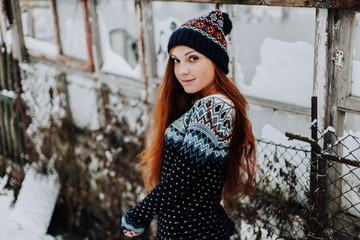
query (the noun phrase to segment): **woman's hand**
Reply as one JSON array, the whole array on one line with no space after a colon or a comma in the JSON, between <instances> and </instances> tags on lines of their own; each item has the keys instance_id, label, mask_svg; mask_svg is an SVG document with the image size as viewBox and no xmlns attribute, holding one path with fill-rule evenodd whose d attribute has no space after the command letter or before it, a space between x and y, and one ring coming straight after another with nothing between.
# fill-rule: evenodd
<instances>
[{"instance_id":1,"label":"woman's hand","mask_svg":"<svg viewBox=\"0 0 360 240\"><path fill-rule=\"evenodd\" d=\"M142 233L136 233L133 231L131 231L123 230L124 234L129 237L134 237L139 235Z\"/></svg>"}]
</instances>

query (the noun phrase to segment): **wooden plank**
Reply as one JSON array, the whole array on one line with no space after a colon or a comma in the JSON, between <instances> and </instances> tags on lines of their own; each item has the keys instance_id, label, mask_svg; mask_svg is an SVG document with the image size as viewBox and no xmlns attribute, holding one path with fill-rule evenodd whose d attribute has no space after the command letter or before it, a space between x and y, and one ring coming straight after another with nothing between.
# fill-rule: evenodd
<instances>
[{"instance_id":1,"label":"wooden plank","mask_svg":"<svg viewBox=\"0 0 360 240\"><path fill-rule=\"evenodd\" d=\"M19 0L12 0L11 3L11 8L13 17L12 32L11 30L12 36L12 43L13 57L18 60L22 62L27 61L27 57L24 39L23 29L22 26L21 13L20 9Z\"/></svg>"},{"instance_id":2,"label":"wooden plank","mask_svg":"<svg viewBox=\"0 0 360 240\"><path fill-rule=\"evenodd\" d=\"M338 20L335 24L334 28L340 28L338 34L336 34L336 39L333 50L333 56L331 57L336 57L335 51L340 50L343 52L343 62L342 60L343 67L341 71L335 69L336 87L339 94L337 105L340 106L344 106L346 99L350 96L351 92L351 88L353 68L352 69L353 64L354 42L355 24L356 20L354 12L347 10L339 11Z\"/></svg>"},{"instance_id":3,"label":"wooden plank","mask_svg":"<svg viewBox=\"0 0 360 240\"><path fill-rule=\"evenodd\" d=\"M78 68L87 71L92 71L92 67L90 67L88 62L86 62L68 57L61 55L59 55L55 57L44 54L30 50L27 50L27 53L32 56L36 58L40 58L45 60L49 62L57 62L68 66L72 68Z\"/></svg>"},{"instance_id":4,"label":"wooden plank","mask_svg":"<svg viewBox=\"0 0 360 240\"><path fill-rule=\"evenodd\" d=\"M356 114L360 114L360 97L350 96L346 98L344 103L341 107L340 105L339 108L341 111L348 112Z\"/></svg>"},{"instance_id":5,"label":"wooden plank","mask_svg":"<svg viewBox=\"0 0 360 240\"><path fill-rule=\"evenodd\" d=\"M155 93L152 88L154 78L156 74L156 61L154 53L154 39L153 32L152 5L151 0L142 0L140 1L135 1L135 8L137 28L137 37L138 35L137 44L140 64L141 64L145 86L146 90L145 103L150 102L154 102L155 97Z\"/></svg>"},{"instance_id":6,"label":"wooden plank","mask_svg":"<svg viewBox=\"0 0 360 240\"><path fill-rule=\"evenodd\" d=\"M55 60L49 62L47 59L36 57L30 55L29 59L33 64L40 63L45 64L52 67L56 68L58 71L69 74L74 74L81 75L88 78L97 79L101 79L102 83L110 84L118 87L122 90L125 90L121 93L128 95L129 94L139 94L139 98L141 96L139 92L143 92L146 90L144 86L144 82L130 77L120 76L113 74L102 72L92 72L79 68L75 68L74 66L70 65L61 64Z\"/></svg>"},{"instance_id":7,"label":"wooden plank","mask_svg":"<svg viewBox=\"0 0 360 240\"><path fill-rule=\"evenodd\" d=\"M11 150L11 143L10 120L9 122L10 116L9 109L7 104L3 104L3 116L4 126L3 124L4 130L5 144L4 153L7 157L12 151Z\"/></svg>"},{"instance_id":8,"label":"wooden plank","mask_svg":"<svg viewBox=\"0 0 360 240\"><path fill-rule=\"evenodd\" d=\"M13 60L14 81L16 86L16 102L13 106L14 114L13 112L12 117L14 132L14 137L15 155L14 157L18 159L19 163L22 165L24 164L22 156L26 149L27 148L26 143L27 143L26 139L26 135L25 116L25 112L24 114L26 107L24 103L24 106L20 95L21 93L21 75L20 71L19 62L15 60Z\"/></svg>"},{"instance_id":9,"label":"wooden plank","mask_svg":"<svg viewBox=\"0 0 360 240\"><path fill-rule=\"evenodd\" d=\"M3 89L7 89L6 78L6 69L7 71L6 64L6 52L5 48L6 47L0 46L0 90Z\"/></svg>"},{"instance_id":10,"label":"wooden plank","mask_svg":"<svg viewBox=\"0 0 360 240\"><path fill-rule=\"evenodd\" d=\"M84 20L86 39L87 48L88 58L88 66L90 71L94 71L93 60L91 36L91 30L89 22L89 15L87 7L87 0L81 0L81 4L83 9Z\"/></svg>"},{"instance_id":11,"label":"wooden plank","mask_svg":"<svg viewBox=\"0 0 360 240\"><path fill-rule=\"evenodd\" d=\"M8 119L7 117L8 122L8 126L7 126L9 137L8 136L9 142L9 153L10 157L14 160L17 158L16 147L16 139L14 127L14 107L11 105L7 105L8 111Z\"/></svg>"},{"instance_id":12,"label":"wooden plank","mask_svg":"<svg viewBox=\"0 0 360 240\"><path fill-rule=\"evenodd\" d=\"M347 9L351 10L360 11L360 1L354 0L156 0L159 1L164 1L191 2L204 3L227 4L235 4L254 5L273 6L292 7L296 7L319 8L326 8L343 9Z\"/></svg>"},{"instance_id":13,"label":"wooden plank","mask_svg":"<svg viewBox=\"0 0 360 240\"><path fill-rule=\"evenodd\" d=\"M53 16L55 31L56 45L57 43L58 53L61 54L62 54L61 37L60 39L59 26L58 19L56 5L56 0L51 0L51 3L50 1Z\"/></svg>"},{"instance_id":14,"label":"wooden plank","mask_svg":"<svg viewBox=\"0 0 360 240\"><path fill-rule=\"evenodd\" d=\"M0 120L0 154L5 154L6 144L5 132L4 111L5 111L4 106L4 102L3 104L0 100L0 111L1 115Z\"/></svg>"},{"instance_id":15,"label":"wooden plank","mask_svg":"<svg viewBox=\"0 0 360 240\"><path fill-rule=\"evenodd\" d=\"M328 85L328 72L327 61L329 57L327 49L328 47L328 9L316 9L315 32L314 60L313 91L313 96L317 96L318 108L318 128L322 133L325 129L325 113L326 99L327 95L326 93ZM318 142L322 147L323 143Z\"/></svg>"},{"instance_id":16,"label":"wooden plank","mask_svg":"<svg viewBox=\"0 0 360 240\"><path fill-rule=\"evenodd\" d=\"M329 69L326 109L326 123L325 127L334 127L336 131L335 134L339 137L343 135L344 129L344 121L345 115L343 111L339 111L338 107L345 99L349 91L351 82L352 66L353 38L353 32L355 20L355 12L348 10L329 9L328 21L329 21L328 54L328 71ZM340 211L342 190L340 177L342 174L342 164L337 163L331 165L326 174L328 184L327 191L328 195L327 200L327 214L331 215ZM338 50L343 51L343 69L341 70L337 69L333 58ZM337 139L331 134L327 134L324 139L324 149L329 145L333 146ZM341 143L335 150L338 156L342 156Z\"/></svg>"},{"instance_id":17,"label":"wooden plank","mask_svg":"<svg viewBox=\"0 0 360 240\"><path fill-rule=\"evenodd\" d=\"M96 10L96 5L95 0L88 0L88 4L87 5L89 14L91 33L92 50L93 60L94 71L96 72L100 72L101 67L103 63L100 38L99 27L97 15Z\"/></svg>"},{"instance_id":18,"label":"wooden plank","mask_svg":"<svg viewBox=\"0 0 360 240\"><path fill-rule=\"evenodd\" d=\"M270 108L283 111L286 112L304 115L306 116L310 116L311 115L311 111L310 108L300 107L295 105L289 104L284 103L271 100L263 99L255 97L249 96L245 96L245 97L249 104L251 104L258 105L263 107Z\"/></svg>"},{"instance_id":19,"label":"wooden plank","mask_svg":"<svg viewBox=\"0 0 360 240\"><path fill-rule=\"evenodd\" d=\"M5 38L7 30L6 15L6 13L4 3L2 0L0 0L0 24L1 38L1 42L3 43L5 42Z\"/></svg>"},{"instance_id":20,"label":"wooden plank","mask_svg":"<svg viewBox=\"0 0 360 240\"><path fill-rule=\"evenodd\" d=\"M15 89L14 78L13 74L12 61L12 53L6 53L6 62L5 60L6 68L6 81L5 79L7 86L7 90L12 91L16 90Z\"/></svg>"},{"instance_id":21,"label":"wooden plank","mask_svg":"<svg viewBox=\"0 0 360 240\"><path fill-rule=\"evenodd\" d=\"M17 147L16 149L19 161L23 161L23 156L25 152L25 141L23 129L24 130L26 129L21 127L23 126L21 125L25 124L22 120L21 122L20 114L17 114L15 121L16 121L15 129L16 133L16 139ZM23 162L20 164L24 164Z\"/></svg>"},{"instance_id":22,"label":"wooden plank","mask_svg":"<svg viewBox=\"0 0 360 240\"><path fill-rule=\"evenodd\" d=\"M4 43L3 35L1 29L1 23L0 26L0 45L1 47ZM1 11L0 14L1 16Z\"/></svg>"}]
</instances>

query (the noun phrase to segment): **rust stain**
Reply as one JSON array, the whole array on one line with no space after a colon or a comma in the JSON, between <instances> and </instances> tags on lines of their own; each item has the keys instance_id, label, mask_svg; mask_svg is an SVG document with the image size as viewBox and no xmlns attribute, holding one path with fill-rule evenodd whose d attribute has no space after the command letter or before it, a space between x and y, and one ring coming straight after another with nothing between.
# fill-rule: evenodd
<instances>
[{"instance_id":1,"label":"rust stain","mask_svg":"<svg viewBox=\"0 0 360 240\"><path fill-rule=\"evenodd\" d=\"M54 21L56 42L59 54L62 54L61 39L60 41L59 28L58 17L56 7L56 2L55 0L51 0L51 1L52 12L54 16Z\"/></svg>"},{"instance_id":2,"label":"rust stain","mask_svg":"<svg viewBox=\"0 0 360 240\"><path fill-rule=\"evenodd\" d=\"M326 39L325 46L327 49L328 45L328 40L329 36L328 33L328 29L326 32Z\"/></svg>"},{"instance_id":3,"label":"rust stain","mask_svg":"<svg viewBox=\"0 0 360 240\"><path fill-rule=\"evenodd\" d=\"M352 9L356 9L359 10L360 8L360 1L356 0L331 0L331 6L334 8Z\"/></svg>"},{"instance_id":4,"label":"rust stain","mask_svg":"<svg viewBox=\"0 0 360 240\"><path fill-rule=\"evenodd\" d=\"M88 62L88 68L91 72L92 71L94 70L93 61L92 46L91 34L91 30L89 22L89 15L87 7L87 0L83 0L81 1L82 5L84 14L84 19L86 35L87 49L89 59Z\"/></svg>"}]
</instances>

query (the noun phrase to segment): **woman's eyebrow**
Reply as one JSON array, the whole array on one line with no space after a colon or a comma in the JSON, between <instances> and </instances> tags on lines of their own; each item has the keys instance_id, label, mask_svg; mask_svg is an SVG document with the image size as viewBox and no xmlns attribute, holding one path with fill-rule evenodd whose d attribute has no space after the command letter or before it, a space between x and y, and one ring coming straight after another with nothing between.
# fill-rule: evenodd
<instances>
[{"instance_id":1,"label":"woman's eyebrow","mask_svg":"<svg viewBox=\"0 0 360 240\"><path fill-rule=\"evenodd\" d=\"M191 53L193 52L197 52L196 51L192 50L188 52L183 56L186 56ZM171 57L175 57L176 59L176 55L172 54L171 53Z\"/></svg>"},{"instance_id":2,"label":"woman's eyebrow","mask_svg":"<svg viewBox=\"0 0 360 240\"><path fill-rule=\"evenodd\" d=\"M188 52L183 56L187 56L189 54L196 51L192 50Z\"/></svg>"}]
</instances>

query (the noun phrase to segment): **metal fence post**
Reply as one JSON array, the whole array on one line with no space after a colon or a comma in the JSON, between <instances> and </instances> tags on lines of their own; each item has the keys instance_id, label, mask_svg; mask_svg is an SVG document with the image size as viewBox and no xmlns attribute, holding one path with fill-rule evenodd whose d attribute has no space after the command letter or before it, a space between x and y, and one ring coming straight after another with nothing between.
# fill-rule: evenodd
<instances>
[{"instance_id":1,"label":"metal fence post","mask_svg":"<svg viewBox=\"0 0 360 240\"><path fill-rule=\"evenodd\" d=\"M316 203L316 196L317 180L316 176L317 172L317 161L315 151L314 153L313 148L311 145L311 151L310 172L310 188L309 209L310 209L309 216L309 235L308 239L315 239L312 237L316 237L317 228L316 213L317 208ZM317 134L316 130L317 124L317 119L316 115L317 115L316 111L314 111L314 101L316 101L316 97L312 97L311 102L312 105L311 110L311 137L315 142L317 139Z\"/></svg>"},{"instance_id":2,"label":"metal fence post","mask_svg":"<svg viewBox=\"0 0 360 240\"><path fill-rule=\"evenodd\" d=\"M312 143L311 148L311 153L310 194L310 222L309 231L310 229L309 239L324 239L324 230L326 229L325 212L325 191L326 169L326 160L321 157L321 149ZM313 96L311 103L311 119L312 117L311 134L312 140L317 143L318 141L317 114L317 97Z\"/></svg>"}]
</instances>

